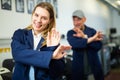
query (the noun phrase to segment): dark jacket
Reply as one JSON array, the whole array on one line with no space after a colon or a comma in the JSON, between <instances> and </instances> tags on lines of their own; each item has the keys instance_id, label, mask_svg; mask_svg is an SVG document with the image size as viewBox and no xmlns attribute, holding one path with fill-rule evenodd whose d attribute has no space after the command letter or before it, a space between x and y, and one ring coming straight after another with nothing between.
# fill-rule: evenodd
<instances>
[{"instance_id":1,"label":"dark jacket","mask_svg":"<svg viewBox=\"0 0 120 80\"><path fill-rule=\"evenodd\" d=\"M42 37L37 47L37 50L33 50L33 39L32 30L19 29L15 31L13 36L12 39L11 46L12 50L12 54L13 58L15 61L15 67L13 75L12 80L29 80L29 74L30 66L34 66L35 72L35 80L55 80L59 77L60 77L63 71L64 67L64 60L62 59L57 60L51 59L52 57L53 52L58 46L47 47L45 46L42 47L41 44L44 40Z\"/></svg>"},{"instance_id":2,"label":"dark jacket","mask_svg":"<svg viewBox=\"0 0 120 80\"><path fill-rule=\"evenodd\" d=\"M84 62L84 58L85 54L87 55L88 65L90 65L90 67L92 71L93 75L94 73L96 78L98 78L95 80L103 80L100 78L103 78L102 69L100 61L99 62L98 52L101 48L102 46L102 42L100 41L95 41L88 44L87 43L87 39L85 38L81 38L75 37L72 35L76 33L76 32L72 30L69 30L67 33L67 39L69 43L72 47L73 53L73 59L72 63L73 61L72 66L73 80L84 80L84 74L86 73L84 73L86 69L83 69L87 66L83 66L87 64L85 63ZM85 30L83 32L89 36L87 37L92 37L96 32L96 30L92 28L85 26Z\"/></svg>"}]
</instances>

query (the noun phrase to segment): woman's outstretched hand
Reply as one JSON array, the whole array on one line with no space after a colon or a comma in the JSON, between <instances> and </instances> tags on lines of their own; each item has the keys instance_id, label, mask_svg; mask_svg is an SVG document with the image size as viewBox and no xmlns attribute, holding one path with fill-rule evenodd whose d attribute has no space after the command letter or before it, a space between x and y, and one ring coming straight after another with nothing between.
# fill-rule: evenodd
<instances>
[{"instance_id":1,"label":"woman's outstretched hand","mask_svg":"<svg viewBox=\"0 0 120 80\"><path fill-rule=\"evenodd\" d=\"M60 42L61 36L60 38L60 33L57 31L56 30L54 27L51 32L51 35L49 31L48 33L47 38L47 44L48 48L50 46L57 46Z\"/></svg>"},{"instance_id":2,"label":"woman's outstretched hand","mask_svg":"<svg viewBox=\"0 0 120 80\"><path fill-rule=\"evenodd\" d=\"M57 49L55 50L53 54L52 59L58 59L63 58L66 54L65 50L66 51L71 49L71 46L59 45Z\"/></svg>"},{"instance_id":3,"label":"woman's outstretched hand","mask_svg":"<svg viewBox=\"0 0 120 80\"><path fill-rule=\"evenodd\" d=\"M60 42L61 37L59 32L54 29L56 28L53 28L51 32L52 33L48 32L47 39L47 47L52 46L57 46ZM71 46L59 45L55 51L53 53L52 59L58 59L63 58L66 54L65 50L66 51L71 49Z\"/></svg>"}]
</instances>

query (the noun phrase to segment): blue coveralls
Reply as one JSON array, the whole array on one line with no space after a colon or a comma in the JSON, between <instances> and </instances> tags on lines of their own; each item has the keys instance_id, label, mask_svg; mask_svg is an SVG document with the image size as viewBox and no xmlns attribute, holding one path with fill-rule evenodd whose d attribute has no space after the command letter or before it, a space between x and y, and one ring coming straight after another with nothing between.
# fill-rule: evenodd
<instances>
[{"instance_id":1,"label":"blue coveralls","mask_svg":"<svg viewBox=\"0 0 120 80\"><path fill-rule=\"evenodd\" d=\"M102 46L102 42L98 41L90 42L92 43L87 44L87 39L83 38L74 37L73 34L77 33L76 32L72 30L69 30L67 33L67 39L69 43L72 47L73 53L72 70L72 74L73 80L84 80L85 72L84 74L85 70L84 72L85 69L83 68L87 67L83 65L85 65L84 62L84 54L88 55L87 56L88 64L89 65L91 70L94 75L95 80L104 80L104 77L101 64L99 59L98 52L101 48ZM85 25L85 30L83 32L89 36L87 37L89 37L93 36L96 32L96 30Z\"/></svg>"},{"instance_id":2,"label":"blue coveralls","mask_svg":"<svg viewBox=\"0 0 120 80\"><path fill-rule=\"evenodd\" d=\"M29 72L31 64L33 67L34 65L35 75L35 80L58 80L58 78L62 75L64 68L65 64L63 59L56 60L52 59L52 57L53 51L59 46L54 46L50 47L42 46L41 44L44 40L42 37L37 47L37 50L33 50L33 39L32 30L19 29L15 31L13 36L12 39L11 46L12 50L12 54L13 58L15 61L15 67L13 75L12 80L29 80Z\"/></svg>"}]
</instances>

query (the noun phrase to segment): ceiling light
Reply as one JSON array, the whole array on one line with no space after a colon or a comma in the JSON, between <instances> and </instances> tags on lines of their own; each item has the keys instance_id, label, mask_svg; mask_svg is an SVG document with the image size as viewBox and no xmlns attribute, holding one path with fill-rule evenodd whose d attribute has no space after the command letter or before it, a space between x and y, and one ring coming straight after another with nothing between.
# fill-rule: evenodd
<instances>
[{"instance_id":1,"label":"ceiling light","mask_svg":"<svg viewBox=\"0 0 120 80\"><path fill-rule=\"evenodd\" d=\"M120 5L120 0L118 0L116 1L117 5Z\"/></svg>"}]
</instances>

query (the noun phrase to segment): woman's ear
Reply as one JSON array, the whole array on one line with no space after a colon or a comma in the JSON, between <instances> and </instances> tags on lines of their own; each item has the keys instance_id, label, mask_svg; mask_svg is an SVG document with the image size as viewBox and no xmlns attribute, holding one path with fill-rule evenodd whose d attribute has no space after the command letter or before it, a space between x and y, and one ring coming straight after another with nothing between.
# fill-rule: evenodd
<instances>
[{"instance_id":1,"label":"woman's ear","mask_svg":"<svg viewBox=\"0 0 120 80\"><path fill-rule=\"evenodd\" d=\"M51 21L52 22L53 19L50 19L49 21L49 25Z\"/></svg>"}]
</instances>

